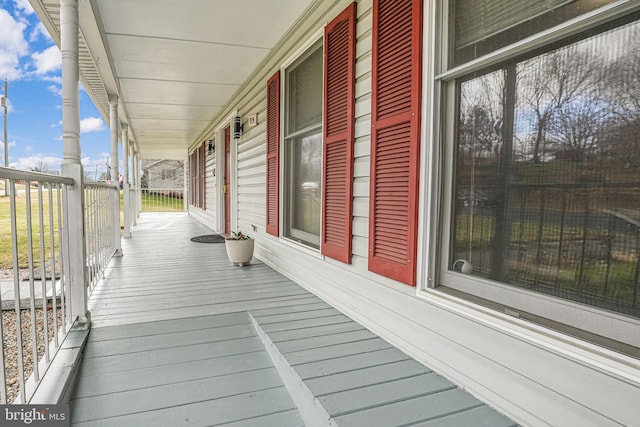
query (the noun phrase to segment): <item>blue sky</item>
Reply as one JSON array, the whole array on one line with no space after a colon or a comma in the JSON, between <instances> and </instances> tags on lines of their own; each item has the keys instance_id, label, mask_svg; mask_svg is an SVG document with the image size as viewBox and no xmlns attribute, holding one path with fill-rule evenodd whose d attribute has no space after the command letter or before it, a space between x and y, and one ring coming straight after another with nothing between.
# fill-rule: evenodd
<instances>
[{"instance_id":1,"label":"blue sky","mask_svg":"<svg viewBox=\"0 0 640 427\"><path fill-rule=\"evenodd\" d=\"M58 171L62 161L61 58L59 49L49 36L27 0L0 0L0 86L4 87L4 78L8 79L8 92L9 96L8 123L9 165L18 169L29 170L42 164L52 171ZM87 173L100 175L106 169L105 165L110 155L109 128L85 91L81 86L80 95L81 141L82 161ZM2 122L0 118L0 165L4 162Z\"/></svg>"}]
</instances>

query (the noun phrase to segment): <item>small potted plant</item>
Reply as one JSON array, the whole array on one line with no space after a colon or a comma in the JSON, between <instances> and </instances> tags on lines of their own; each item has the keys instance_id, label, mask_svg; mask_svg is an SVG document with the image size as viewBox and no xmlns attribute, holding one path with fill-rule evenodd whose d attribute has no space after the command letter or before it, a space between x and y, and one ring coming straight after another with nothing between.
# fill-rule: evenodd
<instances>
[{"instance_id":1,"label":"small potted plant","mask_svg":"<svg viewBox=\"0 0 640 427\"><path fill-rule=\"evenodd\" d=\"M253 256L254 246L254 239L240 231L232 233L231 237L225 238L225 245L228 257L231 263L236 266L242 266L249 265Z\"/></svg>"}]
</instances>

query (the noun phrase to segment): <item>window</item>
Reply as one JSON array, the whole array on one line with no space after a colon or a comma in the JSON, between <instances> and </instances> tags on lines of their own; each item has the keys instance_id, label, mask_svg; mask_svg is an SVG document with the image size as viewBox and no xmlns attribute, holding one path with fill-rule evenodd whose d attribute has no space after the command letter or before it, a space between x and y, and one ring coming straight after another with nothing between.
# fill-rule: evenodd
<instances>
[{"instance_id":1,"label":"window","mask_svg":"<svg viewBox=\"0 0 640 427\"><path fill-rule=\"evenodd\" d=\"M315 44L285 70L285 91L284 112L285 116L284 137L284 236L317 249L320 247L322 161L322 127L323 61L322 40Z\"/></svg>"},{"instance_id":2,"label":"window","mask_svg":"<svg viewBox=\"0 0 640 427\"><path fill-rule=\"evenodd\" d=\"M555 0L533 1L511 0L453 0L451 10L452 25L454 32L453 37L451 61L452 65L458 65L479 57L585 13L611 2L613 0Z\"/></svg>"},{"instance_id":3,"label":"window","mask_svg":"<svg viewBox=\"0 0 640 427\"><path fill-rule=\"evenodd\" d=\"M592 339L602 343L596 334L638 347L638 335L630 332L640 320L640 111L640 86L636 76L640 74L640 23L634 14L608 23L604 15L603 22L569 38L554 40L551 45L523 54L521 49L510 59L493 64L483 70L471 69L467 74L448 82L451 110L447 155L450 174L448 218L442 281L446 287L494 303L550 320L555 325L586 330ZM485 5L504 2L486 1L453 13L453 64L461 61L457 47L486 41L504 32L532 25L538 17L562 9L565 17L583 2L505 2L521 5L523 10L481 21ZM536 10L545 3L550 11Z\"/></svg>"},{"instance_id":4,"label":"window","mask_svg":"<svg viewBox=\"0 0 640 427\"><path fill-rule=\"evenodd\" d=\"M206 177L206 169L205 146L204 143L194 151L193 151L189 157L189 163L190 185L189 189L191 205L204 209L206 208L205 185Z\"/></svg>"},{"instance_id":5,"label":"window","mask_svg":"<svg viewBox=\"0 0 640 427\"><path fill-rule=\"evenodd\" d=\"M346 263L351 263L352 247L352 217L355 111L355 44L356 2L348 6L324 27L324 39L316 42L284 70L284 100L282 108L285 119L283 151L280 150L280 98L281 74L279 70L267 81L266 106L266 232L274 236L280 236L280 168L283 168L283 236L315 249L320 249L322 255Z\"/></svg>"}]
</instances>

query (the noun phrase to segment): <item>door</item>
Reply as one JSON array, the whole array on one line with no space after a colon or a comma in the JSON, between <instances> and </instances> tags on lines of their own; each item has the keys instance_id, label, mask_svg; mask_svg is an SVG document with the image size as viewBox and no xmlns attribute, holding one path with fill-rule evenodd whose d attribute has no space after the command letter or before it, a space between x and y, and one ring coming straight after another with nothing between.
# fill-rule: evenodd
<instances>
[{"instance_id":1,"label":"door","mask_svg":"<svg viewBox=\"0 0 640 427\"><path fill-rule=\"evenodd\" d=\"M231 164L230 159L230 125L224 129L224 147L225 145L224 154L224 185L223 189L224 197L224 205L225 227L224 234L231 234L231 202L230 191L231 187L230 178L230 168Z\"/></svg>"}]
</instances>

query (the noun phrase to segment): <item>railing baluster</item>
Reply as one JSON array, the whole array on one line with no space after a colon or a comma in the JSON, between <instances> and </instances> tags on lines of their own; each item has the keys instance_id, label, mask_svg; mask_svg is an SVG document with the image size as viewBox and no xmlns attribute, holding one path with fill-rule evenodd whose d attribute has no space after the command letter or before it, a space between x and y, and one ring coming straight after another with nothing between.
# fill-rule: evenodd
<instances>
[{"instance_id":1,"label":"railing baluster","mask_svg":"<svg viewBox=\"0 0 640 427\"><path fill-rule=\"evenodd\" d=\"M46 363L49 363L50 359L49 349L48 324L47 299L47 292L46 288L47 283L46 276L45 239L44 230L45 232L44 211L43 213L44 206L42 190L44 183L40 182L38 184L38 208L40 231L40 251L41 273L42 303L43 326L44 330L43 332L44 354Z\"/></svg>"},{"instance_id":2,"label":"railing baluster","mask_svg":"<svg viewBox=\"0 0 640 427\"><path fill-rule=\"evenodd\" d=\"M34 376L37 382L39 379L39 373L37 363L38 358L37 351L37 333L36 324L35 301L34 270L33 237L32 210L31 201L31 181L26 181L25 186L26 204L27 226L28 263L29 277L29 287L30 295L29 302L30 306L31 322L32 350L34 364L32 364ZM16 298L17 313L20 315L20 301ZM27 401L23 400L24 404Z\"/></svg>"},{"instance_id":3,"label":"railing baluster","mask_svg":"<svg viewBox=\"0 0 640 427\"><path fill-rule=\"evenodd\" d=\"M19 391L22 403L26 401L25 383L24 376L23 350L22 341L22 331L20 305L19 266L17 236L17 220L16 197L16 190L15 181L11 180L10 200L12 239L14 279L14 294L16 319L15 320L18 374Z\"/></svg>"},{"instance_id":4,"label":"railing baluster","mask_svg":"<svg viewBox=\"0 0 640 427\"><path fill-rule=\"evenodd\" d=\"M54 345L56 348L59 346L58 333L57 306L57 300L56 283L57 271L55 249L55 237L54 212L53 196L54 184L49 184L49 190L48 194L49 202L49 224L51 267L51 286L52 304L53 326L53 333Z\"/></svg>"},{"instance_id":5,"label":"railing baluster","mask_svg":"<svg viewBox=\"0 0 640 427\"><path fill-rule=\"evenodd\" d=\"M69 314L69 310L67 310L67 301L66 294L68 282L69 266L68 267L69 259L69 241L68 230L69 226L68 223L69 219L67 207L68 205L68 188L65 184L63 188L62 197L62 205L64 208L62 212L63 220L61 230L62 242L61 254L63 262L64 280L61 284L61 289L63 329L63 334L66 335L67 331L67 325L71 323L68 318Z\"/></svg>"}]
</instances>

